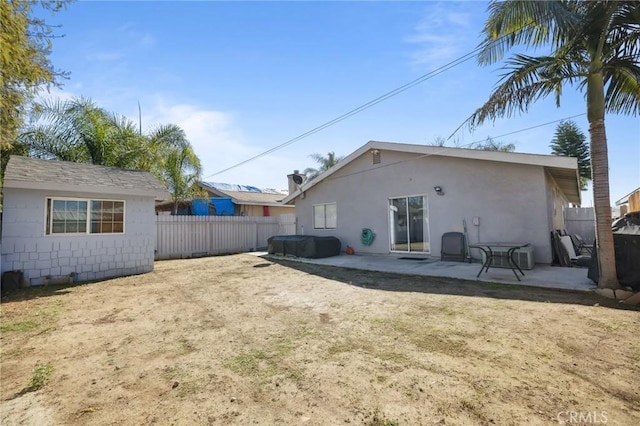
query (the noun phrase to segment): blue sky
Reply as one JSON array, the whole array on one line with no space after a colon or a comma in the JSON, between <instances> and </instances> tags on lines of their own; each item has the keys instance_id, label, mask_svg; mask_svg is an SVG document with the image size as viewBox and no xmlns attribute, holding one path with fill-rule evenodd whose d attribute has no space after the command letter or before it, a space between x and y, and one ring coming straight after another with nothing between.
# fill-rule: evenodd
<instances>
[{"instance_id":1,"label":"blue sky","mask_svg":"<svg viewBox=\"0 0 640 426\"><path fill-rule=\"evenodd\" d=\"M144 129L173 122L185 130L203 164L205 180L286 189L286 173L315 166L308 154L333 152L345 156L370 140L423 144L451 134L486 99L500 76L499 66L479 67L473 59L322 131L250 163L218 175L213 174L293 138L421 76L473 50L480 41L480 31L487 16L485 2L95 2L81 1L69 5L67 10L47 18L48 23L57 24L65 37L55 41L51 58L55 66L72 73L61 89L51 90L51 97L85 96L94 100L98 105L136 120L140 102ZM583 95L568 86L564 91L561 108L556 108L552 98L535 104L526 115L485 124L471 133L465 130L456 134L459 146L482 140L489 136L503 143L514 143L518 152L548 154L556 123L501 138L497 136L586 112ZM640 186L640 121L637 117L608 115L607 122L612 202ZM588 136L588 126L585 115L573 119ZM582 193L584 206L592 205L590 192Z\"/></svg>"}]
</instances>

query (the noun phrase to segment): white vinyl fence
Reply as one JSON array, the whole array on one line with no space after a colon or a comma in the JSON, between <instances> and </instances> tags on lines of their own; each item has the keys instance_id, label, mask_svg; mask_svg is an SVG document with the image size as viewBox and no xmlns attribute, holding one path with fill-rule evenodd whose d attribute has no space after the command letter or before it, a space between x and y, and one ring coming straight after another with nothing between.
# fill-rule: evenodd
<instances>
[{"instance_id":1,"label":"white vinyl fence","mask_svg":"<svg viewBox=\"0 0 640 426\"><path fill-rule=\"evenodd\" d=\"M565 229L568 234L578 234L589 244L593 244L595 240L595 216L593 207L588 207L586 208L565 208L564 213Z\"/></svg>"},{"instance_id":2,"label":"white vinyl fence","mask_svg":"<svg viewBox=\"0 0 640 426\"><path fill-rule=\"evenodd\" d=\"M254 251L267 248L267 238L276 235L288 235L295 234L295 213L268 217L234 216L182 216L160 215L156 216L157 226L155 250L155 260L162 259L183 258L222 254Z\"/></svg>"}]
</instances>

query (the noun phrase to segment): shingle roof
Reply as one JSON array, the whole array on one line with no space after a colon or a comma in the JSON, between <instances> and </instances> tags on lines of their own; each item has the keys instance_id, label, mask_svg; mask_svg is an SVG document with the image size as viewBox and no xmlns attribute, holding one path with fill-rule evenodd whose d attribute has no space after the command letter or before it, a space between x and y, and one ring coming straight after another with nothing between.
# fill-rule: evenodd
<instances>
[{"instance_id":1,"label":"shingle roof","mask_svg":"<svg viewBox=\"0 0 640 426\"><path fill-rule=\"evenodd\" d=\"M281 200L285 198L287 194L279 193L274 193L274 190L267 190L271 192L259 192L264 191L257 188L245 186L247 188L254 188L249 191L241 191L222 189L224 184L218 184L207 182L200 182L201 187L202 187L210 193L222 197L228 197L232 198L235 204L255 205L265 205L276 206L278 205L290 207L281 203ZM229 188L236 187L243 187L239 185L230 185L226 184Z\"/></svg>"},{"instance_id":2,"label":"shingle roof","mask_svg":"<svg viewBox=\"0 0 640 426\"><path fill-rule=\"evenodd\" d=\"M16 156L11 156L6 168L4 179L4 188L36 189L83 192L98 192L110 194L153 196L157 199L164 199L168 197L167 189L150 173L145 171L124 169L90 164L50 160Z\"/></svg>"},{"instance_id":3,"label":"shingle roof","mask_svg":"<svg viewBox=\"0 0 640 426\"><path fill-rule=\"evenodd\" d=\"M223 193L237 201L239 204L252 203L257 203L261 204L266 203L278 203L287 195L281 194L274 194L260 193L241 191L235 191L221 190L219 189L218 191Z\"/></svg>"}]
</instances>

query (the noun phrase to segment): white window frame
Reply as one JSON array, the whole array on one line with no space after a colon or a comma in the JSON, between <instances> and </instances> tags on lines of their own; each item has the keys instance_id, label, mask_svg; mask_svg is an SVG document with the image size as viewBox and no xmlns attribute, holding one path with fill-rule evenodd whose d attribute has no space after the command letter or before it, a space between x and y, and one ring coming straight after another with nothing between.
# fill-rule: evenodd
<instances>
[{"instance_id":1,"label":"white window frame","mask_svg":"<svg viewBox=\"0 0 640 426\"><path fill-rule=\"evenodd\" d=\"M313 229L337 229L337 205L336 201L331 203L326 203L316 204L312 205L313 215ZM335 214L334 213L335 219L335 223L333 227L327 226L327 206L334 206ZM316 207L322 207L322 217L323 221L322 226L317 226L320 225L316 223Z\"/></svg>"},{"instance_id":2,"label":"white window frame","mask_svg":"<svg viewBox=\"0 0 640 426\"><path fill-rule=\"evenodd\" d=\"M94 198L85 198L63 197L50 196L45 197L44 208L44 234L46 237L69 236L80 236L93 235L97 236L112 235L124 235L126 232L126 200L116 199ZM49 214L49 200L52 207L54 201L71 201L86 202L87 204L86 231L82 232L68 233L53 233L53 214ZM91 232L91 224L92 202L99 201L119 202L123 203L123 228L122 232L97 233Z\"/></svg>"}]
</instances>

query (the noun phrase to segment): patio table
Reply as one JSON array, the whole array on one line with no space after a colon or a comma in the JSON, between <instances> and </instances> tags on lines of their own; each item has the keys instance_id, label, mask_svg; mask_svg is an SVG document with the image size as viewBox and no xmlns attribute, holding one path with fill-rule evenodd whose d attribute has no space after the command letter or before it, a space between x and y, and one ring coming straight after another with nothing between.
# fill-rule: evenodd
<instances>
[{"instance_id":1,"label":"patio table","mask_svg":"<svg viewBox=\"0 0 640 426\"><path fill-rule=\"evenodd\" d=\"M483 271L488 272L489 268L495 258L502 258L506 259L508 265L516 277L518 281L522 281L518 275L517 271L523 276L525 275L521 269L516 263L513 257L516 250L529 246L529 243L517 243L495 242L480 242L469 246L469 248L479 248L485 255L485 260L480 270L477 275L478 278ZM501 251L495 251L491 248L508 248L507 252Z\"/></svg>"}]
</instances>

